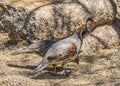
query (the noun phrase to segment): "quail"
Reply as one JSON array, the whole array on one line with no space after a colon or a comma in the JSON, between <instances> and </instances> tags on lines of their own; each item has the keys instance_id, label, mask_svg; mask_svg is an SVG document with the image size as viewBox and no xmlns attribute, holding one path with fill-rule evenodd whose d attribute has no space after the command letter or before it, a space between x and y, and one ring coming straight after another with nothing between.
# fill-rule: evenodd
<instances>
[{"instance_id":1,"label":"quail","mask_svg":"<svg viewBox=\"0 0 120 86\"><path fill-rule=\"evenodd\" d=\"M69 37L58 41L51 45L49 49L47 51L45 55L40 63L37 67L38 68L35 68L33 72L36 73L46 68L49 64L53 64L54 65L55 73L56 71L56 67L59 63L60 64L63 66L63 69L65 64L70 62L75 59L77 54L81 51L81 46L83 42L82 38L83 32L83 30L75 30L75 32ZM79 26L82 27L83 27L83 25Z\"/></svg>"}]
</instances>

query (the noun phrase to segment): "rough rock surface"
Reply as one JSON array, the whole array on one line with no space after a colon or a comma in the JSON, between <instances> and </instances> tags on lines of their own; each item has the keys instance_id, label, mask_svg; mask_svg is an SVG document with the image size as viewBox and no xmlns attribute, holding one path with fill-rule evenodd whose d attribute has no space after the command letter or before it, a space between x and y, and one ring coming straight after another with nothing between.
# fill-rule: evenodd
<instances>
[{"instance_id":1,"label":"rough rock surface","mask_svg":"<svg viewBox=\"0 0 120 86\"><path fill-rule=\"evenodd\" d=\"M69 36L74 30L78 28L80 24L85 24L87 18L91 17L93 18L93 22L91 23L89 28L92 29L93 29L97 26L111 22L115 19L116 13L117 11L116 6L112 0L89 0L91 1L85 0L58 0L48 1L46 4L44 0L44 5L42 2L43 1L38 1L39 3L41 2L43 4L38 5L36 5L30 9L29 10L27 6L24 7L24 6L26 2L31 3L30 2L32 3L32 0L24 2L26 1L23 0L23 2L21 1L23 3L22 6L19 0L17 4L17 1L13 0L8 0L4 3L6 4L0 4L1 10L0 10L1 16L0 20L1 20L0 26L2 27L0 29L5 29L6 32L6 28L9 33L9 37L13 40L25 39L32 40L31 38L46 39L60 39ZM15 1L17 5L15 5L14 7ZM37 1L37 0L34 2L36 3ZM12 7L12 3L13 1L13 5ZM33 6L32 4L30 5Z\"/></svg>"},{"instance_id":2,"label":"rough rock surface","mask_svg":"<svg viewBox=\"0 0 120 86\"><path fill-rule=\"evenodd\" d=\"M32 16L28 19L31 21L24 20L29 17L27 16L29 15L25 10L25 9L21 7L15 8L9 5L6 5L0 4L0 10L1 8L0 13L0 31L4 32L8 32L9 34L10 39L14 41L19 40L21 38L23 38L24 39L26 35L26 39L28 34L29 40L31 35L31 39L33 37L32 35L34 31L35 33L35 27L36 29L35 22L35 18L31 15ZM26 21L30 23L28 23L26 25Z\"/></svg>"}]
</instances>

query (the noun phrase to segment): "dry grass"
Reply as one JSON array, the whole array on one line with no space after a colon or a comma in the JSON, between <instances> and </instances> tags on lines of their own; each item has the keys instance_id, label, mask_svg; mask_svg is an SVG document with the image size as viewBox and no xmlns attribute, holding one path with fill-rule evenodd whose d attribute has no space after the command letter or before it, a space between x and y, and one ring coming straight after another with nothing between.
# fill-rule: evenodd
<instances>
[{"instance_id":1,"label":"dry grass","mask_svg":"<svg viewBox=\"0 0 120 86\"><path fill-rule=\"evenodd\" d=\"M41 58L38 55L30 54L14 56L14 57L9 54L13 52L13 51L8 50L1 53L0 56L1 56L0 59L1 68L2 68L0 72L1 73L0 78L1 76L0 84L2 85L9 86L7 85L14 86L33 86L35 83L35 86L42 86L54 84L60 84L61 86L68 85L72 85L70 86L77 85L84 85L82 86L91 85L106 85L104 86L111 84L116 84L120 83L119 81L120 75L120 69L119 71L120 65L119 66L120 60L120 52L116 50L116 52L114 49L110 50L109 48L110 52L107 50L103 50L106 52L108 52L108 54L105 53L105 55L103 52L98 54L98 53L91 55L82 55L80 61L80 65L76 65L71 63L66 66L68 68L73 68L75 67L80 70L77 72L72 73L78 76L72 76L71 74L70 78L63 75L54 76L47 72L47 70L43 70L42 73L34 74L36 75L31 74L33 69L35 68ZM111 52L113 53L110 53Z\"/></svg>"},{"instance_id":2,"label":"dry grass","mask_svg":"<svg viewBox=\"0 0 120 86\"><path fill-rule=\"evenodd\" d=\"M119 47L115 47L111 49L102 49L93 53L81 53L80 58L80 64L78 65L71 63L67 65L66 64L66 68L71 68L69 69L75 68L79 70L78 72L73 71L72 75L68 77L61 74L60 74L56 76L52 75L47 71L49 70L44 70L40 73L36 74L32 74L32 71L37 65L40 62L41 58L41 57L35 54L25 54L16 56L12 56L11 53L19 49L17 48L19 47L11 46L13 47L0 52L0 69L1 67L0 74L0 86L60 86L69 86L67 85L74 86L96 86L100 85L109 86L115 86L115 85L119 86L120 84L120 49ZM7 40L7 35L4 34L2 41L5 40ZM1 34L0 34L1 36L3 35Z\"/></svg>"},{"instance_id":3,"label":"dry grass","mask_svg":"<svg viewBox=\"0 0 120 86\"><path fill-rule=\"evenodd\" d=\"M69 77L65 76L60 74L56 76L51 75L48 71L49 70L43 70L42 73L35 74L31 74L33 69L37 66L41 59L41 57L35 54L27 54L15 56L12 56L11 53L17 50L22 47L21 44L22 42L16 46L11 45L8 43L5 47L4 45L1 47L0 45L0 69L1 67L0 74L0 86L50 86L55 86L59 85L64 86L68 86L68 85L72 86L76 85L81 86L96 86L100 85L105 86L119 86L120 84L120 47L116 46L111 47L108 49L101 49L97 48L98 51L92 52L84 52L84 50L88 50L86 49L82 49L83 51L83 53L80 54L80 64L78 65L71 63L66 66L66 68L72 69L75 68L78 70L77 72L73 71L73 75L72 75ZM83 44L85 47L86 48L90 47L90 49L95 48L96 48L97 44L101 44L98 42L93 43L93 41L94 39L88 37L88 40L85 41L88 42ZM0 44L1 45L5 43L9 40L7 34L0 33L0 39L1 37ZM101 34L102 34L101 29L100 29L98 37L100 37L106 40L106 36L108 37L108 40L110 40L111 36L115 38L112 39L118 39L118 36L113 34L111 35L107 34L105 37L102 37ZM110 42L116 43L115 40L111 40ZM109 32L115 32L111 30L110 30ZM106 30L102 29L103 30L107 32ZM106 42L110 43L109 42L109 41Z\"/></svg>"}]
</instances>

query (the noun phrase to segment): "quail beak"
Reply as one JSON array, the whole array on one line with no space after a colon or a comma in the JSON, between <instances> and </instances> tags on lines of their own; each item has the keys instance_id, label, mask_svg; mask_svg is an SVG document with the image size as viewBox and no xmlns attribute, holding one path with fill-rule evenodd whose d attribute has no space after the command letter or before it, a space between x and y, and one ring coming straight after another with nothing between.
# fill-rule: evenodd
<instances>
[{"instance_id":1,"label":"quail beak","mask_svg":"<svg viewBox=\"0 0 120 86\"><path fill-rule=\"evenodd\" d=\"M84 24L80 24L80 25L77 30L82 30L83 29L85 25Z\"/></svg>"}]
</instances>

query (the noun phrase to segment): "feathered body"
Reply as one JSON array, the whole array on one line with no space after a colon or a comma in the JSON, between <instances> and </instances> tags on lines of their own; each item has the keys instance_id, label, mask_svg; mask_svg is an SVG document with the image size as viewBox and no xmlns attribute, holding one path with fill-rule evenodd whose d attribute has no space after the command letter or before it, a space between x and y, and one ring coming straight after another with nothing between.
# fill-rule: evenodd
<instances>
[{"instance_id":1,"label":"feathered body","mask_svg":"<svg viewBox=\"0 0 120 86\"><path fill-rule=\"evenodd\" d=\"M73 35L67 38L61 40L51 45L50 47L46 53L44 57L38 66L34 71L35 72L41 71L43 69L50 64L65 64L72 61L72 60L76 58L76 56L80 51L82 43L83 42L82 39L81 35L78 33L83 33L79 30L80 31L76 30L73 34Z\"/></svg>"}]
</instances>

